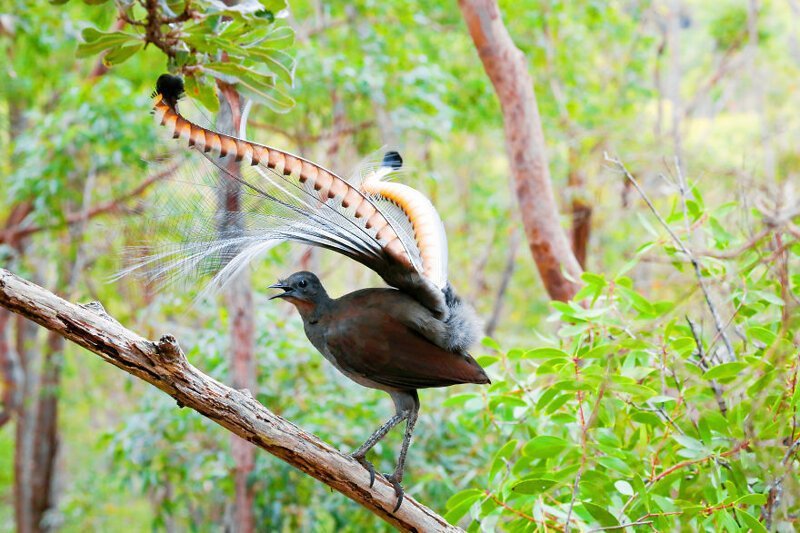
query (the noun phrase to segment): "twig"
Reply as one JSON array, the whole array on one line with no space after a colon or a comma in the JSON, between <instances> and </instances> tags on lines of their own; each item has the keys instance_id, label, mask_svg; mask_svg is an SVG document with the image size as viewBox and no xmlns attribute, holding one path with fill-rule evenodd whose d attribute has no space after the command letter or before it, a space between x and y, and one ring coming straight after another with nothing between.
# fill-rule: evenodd
<instances>
[{"instance_id":1,"label":"twig","mask_svg":"<svg viewBox=\"0 0 800 533\"><path fill-rule=\"evenodd\" d=\"M527 514L508 505L488 490L484 489L485 495L498 505L502 507L513 514L530 522L534 523L538 525L540 523L534 517Z\"/></svg>"},{"instance_id":2,"label":"twig","mask_svg":"<svg viewBox=\"0 0 800 533\"><path fill-rule=\"evenodd\" d=\"M175 399L179 406L189 407L236 434L340 492L390 524L404 531L462 531L447 523L442 517L407 496L402 506L396 513L392 513L396 500L394 488L379 475L376 479L374 488L369 488L369 476L356 461L269 410L247 393L233 389L202 373L189 363L174 337L165 334L157 343L144 338L90 309L67 302L43 288L24 280L4 269L0 269L0 305L42 326L98 355L107 362L157 387Z\"/></svg>"},{"instance_id":3,"label":"twig","mask_svg":"<svg viewBox=\"0 0 800 533\"><path fill-rule=\"evenodd\" d=\"M622 171L630 183L634 186L653 214L659 222L667 231L680 250L690 261L693 267L697 280L714 321L717 331L723 340L731 361L735 360L736 356L730 340L725 332L722 320L713 302L703 277L699 262L658 212L652 202L634 177L619 159L611 158L606 152L605 160L614 164ZM680 174L680 167L678 166L678 171Z\"/></svg>"},{"instance_id":4,"label":"twig","mask_svg":"<svg viewBox=\"0 0 800 533\"><path fill-rule=\"evenodd\" d=\"M697 348L697 353L700 364L702 370L706 371L709 369L709 365L706 359L702 341L694 323L692 321L688 315L685 317L688 324ZM723 393L718 383L714 379L710 380L710 385L713 391L720 410L724 418L727 413L727 407L723 397Z\"/></svg>"},{"instance_id":5,"label":"twig","mask_svg":"<svg viewBox=\"0 0 800 533\"><path fill-rule=\"evenodd\" d=\"M749 445L749 440L744 440L740 442L730 450L719 454L715 454L700 458L681 462L674 465L668 468L656 476L647 483L651 485L659 481L674 472L684 467L699 463L705 462L710 460L714 460L719 457L728 457L738 453Z\"/></svg>"}]
</instances>

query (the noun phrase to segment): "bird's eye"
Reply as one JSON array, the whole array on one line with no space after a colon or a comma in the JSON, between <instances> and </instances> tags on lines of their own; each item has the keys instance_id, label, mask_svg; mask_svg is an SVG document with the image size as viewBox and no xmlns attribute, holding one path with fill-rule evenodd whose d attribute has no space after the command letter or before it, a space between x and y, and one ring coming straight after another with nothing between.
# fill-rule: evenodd
<instances>
[{"instance_id":1,"label":"bird's eye","mask_svg":"<svg viewBox=\"0 0 800 533\"><path fill-rule=\"evenodd\" d=\"M302 288L305 288L307 285L307 281L305 280L301 280L298 282L298 286Z\"/></svg>"}]
</instances>

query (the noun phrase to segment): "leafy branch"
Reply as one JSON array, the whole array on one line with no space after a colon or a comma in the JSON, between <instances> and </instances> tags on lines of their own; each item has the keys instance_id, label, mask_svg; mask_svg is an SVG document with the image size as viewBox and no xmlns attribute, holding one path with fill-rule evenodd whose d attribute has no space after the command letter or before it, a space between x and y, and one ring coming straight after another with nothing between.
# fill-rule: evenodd
<instances>
[{"instance_id":1,"label":"leafy branch","mask_svg":"<svg viewBox=\"0 0 800 533\"><path fill-rule=\"evenodd\" d=\"M287 7L285 1L259 2L254 0L244 1L232 6L217 1L185 0L181 12L172 12L166 3L155 0L117 1L117 15L121 24L130 26L130 32L117 27L111 31L103 31L90 27L82 31L83 42L79 44L76 52L77 58L101 55L104 66L111 67L127 61L149 45L157 47L167 57L169 69L186 76L186 90L189 96L198 100L210 111L215 112L219 109L215 86L221 83L232 85L245 95L277 112L287 112L296 103L279 85L291 86L294 80L295 60L285 49L293 45L295 36L292 28L284 25L275 26L276 14Z\"/></svg>"}]
</instances>

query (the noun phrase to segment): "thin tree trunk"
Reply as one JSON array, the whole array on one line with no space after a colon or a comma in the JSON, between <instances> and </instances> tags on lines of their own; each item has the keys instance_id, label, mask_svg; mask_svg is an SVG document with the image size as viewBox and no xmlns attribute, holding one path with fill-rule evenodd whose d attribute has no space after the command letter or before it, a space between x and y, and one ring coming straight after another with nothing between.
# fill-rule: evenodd
<instances>
[{"instance_id":1,"label":"thin tree trunk","mask_svg":"<svg viewBox=\"0 0 800 533\"><path fill-rule=\"evenodd\" d=\"M586 199L586 188L585 177L580 168L580 159L577 153L577 149L570 147L569 154L568 186L570 191L572 215L571 240L573 252L582 269L586 269L586 265L591 228L592 207Z\"/></svg>"},{"instance_id":2,"label":"thin tree trunk","mask_svg":"<svg viewBox=\"0 0 800 533\"><path fill-rule=\"evenodd\" d=\"M230 361L232 387L239 389L255 390L255 333L253 299L249 272L245 270L237 275L228 286L225 297L231 323L230 338L232 347ZM255 530L255 521L253 512L254 492L248 481L255 467L255 446L233 434L231 444L235 467L235 501L233 533L249 533ZM217 122L221 131L238 136L242 135L244 128L244 100L232 86L221 84L220 111ZM241 230L237 217L225 216L231 213L238 213L241 209L241 185L229 179L222 178L225 188L220 208L222 212L220 230L227 232ZM231 160L226 171L238 176L240 172L239 162Z\"/></svg>"},{"instance_id":3,"label":"thin tree trunk","mask_svg":"<svg viewBox=\"0 0 800 533\"><path fill-rule=\"evenodd\" d=\"M56 462L59 446L58 421L58 403L64 344L64 338L52 332L48 334L40 372L38 395L36 395L35 422L35 431L31 453L32 465L30 484L29 504L32 517L32 531L50 531L54 529L52 520L47 520L47 513L56 507L55 475L56 471Z\"/></svg>"},{"instance_id":4,"label":"thin tree trunk","mask_svg":"<svg viewBox=\"0 0 800 533\"><path fill-rule=\"evenodd\" d=\"M485 70L495 89L502 108L509 163L528 243L545 287L551 298L564 301L572 298L579 288L577 281L582 270L570 247L569 239L560 224L560 219L552 187L541 122L525 55L516 47L503 23L496 0L459 0L459 5Z\"/></svg>"},{"instance_id":5,"label":"thin tree trunk","mask_svg":"<svg viewBox=\"0 0 800 533\"><path fill-rule=\"evenodd\" d=\"M17 412L15 430L14 471L14 489L15 523L17 533L29 533L34 530L34 520L30 504L33 461L31 456L35 427L34 392L36 388L33 379L36 375L30 357L31 351L27 348L35 336L35 325L22 317L17 317L16 324L16 352L19 356L22 379L20 385L20 405Z\"/></svg>"}]
</instances>

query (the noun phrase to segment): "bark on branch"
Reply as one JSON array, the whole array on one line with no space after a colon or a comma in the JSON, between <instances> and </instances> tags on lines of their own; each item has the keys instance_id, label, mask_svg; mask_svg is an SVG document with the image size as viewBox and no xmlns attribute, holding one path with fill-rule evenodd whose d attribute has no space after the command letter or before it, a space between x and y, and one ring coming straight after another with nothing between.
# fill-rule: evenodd
<instances>
[{"instance_id":1,"label":"bark on branch","mask_svg":"<svg viewBox=\"0 0 800 533\"><path fill-rule=\"evenodd\" d=\"M151 384L173 397L178 404L192 409L341 493L401 530L425 532L460 531L431 510L407 496L397 514L391 512L396 502L394 490L380 475L370 490L368 474L357 462L264 407L247 392L233 389L204 374L189 363L174 337L166 335L156 342L148 340L125 328L110 316L98 305L78 305L68 302L39 286L24 280L4 269L0 269L0 306L29 319L98 355L106 361Z\"/></svg>"},{"instance_id":2,"label":"bark on branch","mask_svg":"<svg viewBox=\"0 0 800 533\"><path fill-rule=\"evenodd\" d=\"M551 298L564 301L572 298L580 286L566 277L579 280L582 270L571 249L569 241L561 225L551 182L541 121L531 79L524 54L515 46L503 22L496 0L459 0L459 5L471 36L487 74L493 84L502 108L509 163L528 243L546 289Z\"/></svg>"}]
</instances>

